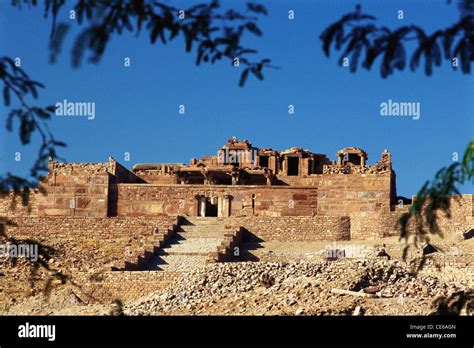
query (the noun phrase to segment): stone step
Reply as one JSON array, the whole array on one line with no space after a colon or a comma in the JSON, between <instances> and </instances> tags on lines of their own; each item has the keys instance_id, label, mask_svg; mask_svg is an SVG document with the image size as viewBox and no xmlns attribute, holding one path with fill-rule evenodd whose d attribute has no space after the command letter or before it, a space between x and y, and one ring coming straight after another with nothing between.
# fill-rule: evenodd
<instances>
[{"instance_id":1,"label":"stone step","mask_svg":"<svg viewBox=\"0 0 474 348\"><path fill-rule=\"evenodd\" d=\"M149 270L189 270L204 266L208 261L214 257L213 254L217 255L218 248L224 242L228 240L226 235L232 233L233 229L225 228L225 223L214 218L202 217L193 217L183 221L172 240L158 250L151 258L151 261L142 269Z\"/></svg>"},{"instance_id":2,"label":"stone step","mask_svg":"<svg viewBox=\"0 0 474 348\"><path fill-rule=\"evenodd\" d=\"M229 230L221 228L211 229L191 228L192 229L184 228L186 229L181 229L176 233L186 234L199 233L197 232L208 233L210 234L213 233L217 235L223 235L230 232L232 230Z\"/></svg>"},{"instance_id":3,"label":"stone step","mask_svg":"<svg viewBox=\"0 0 474 348\"><path fill-rule=\"evenodd\" d=\"M199 237L206 238L225 238L226 234L230 233L231 232L221 231L214 231L193 230L191 231L180 231L176 232L176 234L172 242L177 241L178 241L190 238L201 238Z\"/></svg>"},{"instance_id":4,"label":"stone step","mask_svg":"<svg viewBox=\"0 0 474 348\"><path fill-rule=\"evenodd\" d=\"M205 266L207 261L207 256L199 255L155 255L155 257L150 261L145 270L190 270L201 267Z\"/></svg>"},{"instance_id":5,"label":"stone step","mask_svg":"<svg viewBox=\"0 0 474 348\"><path fill-rule=\"evenodd\" d=\"M164 253L160 256L178 255L183 256L202 256L208 258L209 258L209 254L208 252L204 252L186 251L178 251L180 250L175 251L171 250L167 250L166 252L162 252Z\"/></svg>"},{"instance_id":6,"label":"stone step","mask_svg":"<svg viewBox=\"0 0 474 348\"><path fill-rule=\"evenodd\" d=\"M215 228L223 226L223 224L217 224L213 223L205 224L198 223L194 224L183 224L180 226L185 227L190 227L207 228Z\"/></svg>"},{"instance_id":7,"label":"stone step","mask_svg":"<svg viewBox=\"0 0 474 348\"><path fill-rule=\"evenodd\" d=\"M225 229L225 227L221 225L211 226L205 226L187 225L184 225L180 226L180 229L187 230L193 230L197 229L208 230L220 230Z\"/></svg>"},{"instance_id":8,"label":"stone step","mask_svg":"<svg viewBox=\"0 0 474 348\"><path fill-rule=\"evenodd\" d=\"M189 227L183 226L182 225L177 232L186 231L206 231L211 232L213 231L220 232L224 233L226 230L230 230L232 229L227 229L222 226L218 226L210 228L194 227L196 226Z\"/></svg>"},{"instance_id":9,"label":"stone step","mask_svg":"<svg viewBox=\"0 0 474 348\"><path fill-rule=\"evenodd\" d=\"M196 232L179 232L179 236L183 239L187 239L204 238L217 238L224 239L226 234L222 233L210 232L194 231Z\"/></svg>"},{"instance_id":10,"label":"stone step","mask_svg":"<svg viewBox=\"0 0 474 348\"><path fill-rule=\"evenodd\" d=\"M190 254L194 253L203 254L213 252L215 252L217 248L222 242L223 238L197 238L199 237L182 240L179 240L179 242L171 243L170 245L163 249L164 252L169 254L174 253L186 253Z\"/></svg>"},{"instance_id":11,"label":"stone step","mask_svg":"<svg viewBox=\"0 0 474 348\"><path fill-rule=\"evenodd\" d=\"M209 225L218 225L224 223L221 221L212 220L200 219L189 219L188 217L187 221L185 221L181 224L190 224Z\"/></svg>"}]
</instances>

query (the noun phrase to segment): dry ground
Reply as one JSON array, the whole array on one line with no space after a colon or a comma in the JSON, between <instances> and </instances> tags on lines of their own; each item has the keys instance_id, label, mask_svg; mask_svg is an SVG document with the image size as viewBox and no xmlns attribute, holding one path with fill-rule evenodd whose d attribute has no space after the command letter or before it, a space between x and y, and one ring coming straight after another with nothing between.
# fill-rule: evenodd
<instances>
[{"instance_id":1,"label":"dry ground","mask_svg":"<svg viewBox=\"0 0 474 348\"><path fill-rule=\"evenodd\" d=\"M444 254L436 253L426 268L416 276L410 274L411 266L401 260L403 247L397 237L366 241L328 242L265 242L247 245L249 254L259 262L240 262L211 265L188 274L175 284L164 290L120 307L114 304L100 305L86 305L80 300L73 285L57 281L53 284L49 296L45 296L43 285L29 285L27 274L28 265L20 264L1 272L0 285L4 296L0 306L0 313L10 315L40 314L45 315L105 315L124 312L128 315L417 315L430 315L435 311L434 301L441 296L474 289L473 271L474 239L464 240L459 236L452 236L442 239L434 236L432 243L443 250ZM331 261L325 260L327 247L354 252L356 257L347 257ZM372 295L344 295L333 293L332 289L351 290L358 293L370 291ZM376 257L381 248L391 257ZM461 314L472 315L474 309L465 308ZM445 265L454 261L461 267ZM14 303L10 300L14 293L18 298ZM434 266L434 262L442 266L439 271Z\"/></svg>"}]
</instances>

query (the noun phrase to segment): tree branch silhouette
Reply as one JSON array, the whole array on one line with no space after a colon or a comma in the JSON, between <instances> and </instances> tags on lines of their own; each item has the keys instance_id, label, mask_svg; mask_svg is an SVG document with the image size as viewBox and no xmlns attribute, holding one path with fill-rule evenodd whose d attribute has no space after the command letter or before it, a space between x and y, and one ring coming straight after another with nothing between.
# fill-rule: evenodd
<instances>
[{"instance_id":1,"label":"tree branch silhouette","mask_svg":"<svg viewBox=\"0 0 474 348\"><path fill-rule=\"evenodd\" d=\"M416 71L423 56L425 60L425 75L430 76L433 70L433 64L438 67L441 63L441 46L444 50L444 59L460 58L462 72L469 75L471 63L474 59L474 0L461 0L457 3L460 14L459 22L443 30L438 30L428 36L422 28L415 25L403 26L395 30L377 26L373 23L377 20L374 16L362 13L361 5L357 5L355 11L345 15L338 21L328 26L320 35L323 51L329 58L332 46L337 51L343 50L338 62L341 66L345 57L351 56L350 63L350 71L354 73L357 69L361 53L365 51L365 58L361 65L369 71L379 57L381 78L386 78L397 70L404 70L407 60L407 50L405 46L407 41L415 40L418 46L413 52L410 61L410 70ZM407 240L409 235L409 225L412 221L415 227L414 246L418 246L419 241L427 241L429 234L443 235L437 223L438 216L437 212L444 212L449 218L450 214L450 201L449 197L459 195L459 187L473 177L474 147L474 140L471 140L466 149L462 163L457 162L447 167L440 169L433 180L425 183L419 191L408 212L399 219L400 237ZM406 257L408 246L404 250L404 258Z\"/></svg>"},{"instance_id":2,"label":"tree branch silhouette","mask_svg":"<svg viewBox=\"0 0 474 348\"><path fill-rule=\"evenodd\" d=\"M403 258L406 259L408 250L411 246L418 247L420 243L430 243L429 234L443 236L443 233L438 224L439 213L443 213L446 217L451 218L451 196L458 200L460 193L459 188L465 183L474 178L474 138L469 144L465 151L462 162L456 162L447 167L444 167L439 170L432 181L427 181L418 192L413 202L408 211L401 216L398 222L400 229L400 238L405 240L406 245L403 251ZM408 244L408 240L410 236L410 221L415 231L413 245ZM425 262L426 257L422 255L417 269L420 270Z\"/></svg>"},{"instance_id":3,"label":"tree branch silhouette","mask_svg":"<svg viewBox=\"0 0 474 348\"><path fill-rule=\"evenodd\" d=\"M9 172L0 177L0 191L7 191L12 190L16 192L27 190L37 182L47 169L47 162L50 157L56 158L56 148L64 146L66 144L56 140L50 131L46 122L50 118L55 109L54 106L41 107L30 105L27 100L32 97L35 99L38 97L38 88L45 88L42 84L36 81L30 79L28 75L19 67L15 64L14 60L8 57L0 56L0 79L3 84L3 98L5 106L9 107L12 102L12 97L18 106L11 109L7 116L6 127L9 132L13 132L13 125L17 120L19 123L19 136L20 140L23 145L30 144L33 133L37 132L40 136L41 144L38 152L38 156L30 171L30 177L25 179L15 175Z\"/></svg>"},{"instance_id":4,"label":"tree branch silhouette","mask_svg":"<svg viewBox=\"0 0 474 348\"><path fill-rule=\"evenodd\" d=\"M250 73L260 80L264 79L263 72L264 68L278 68L270 64L271 59L252 60L249 55L258 53L256 50L244 47L241 43L242 38L247 32L260 37L262 33L257 24L258 16L269 14L264 6L253 1L248 1L244 12L233 9L221 10L219 1L214 0L182 9L157 1L135 0L78 0L71 8L77 18L77 24L86 26L75 37L71 55L71 62L74 67L79 67L84 59L84 54L89 53L88 62L99 63L113 35L120 35L126 31L135 33L138 37L143 29L148 32L151 44L155 44L158 40L165 45L180 35L184 37L186 52L191 52L196 45L196 66L205 63L214 63L226 58L233 64L236 57L245 68L241 71L239 86L244 86ZM29 144L33 132L38 132L41 142L38 157L31 170L31 178L25 179L10 173L0 176L0 190L19 192L37 184L39 179L47 170L47 161L49 157L57 158L56 147L66 145L55 140L45 121L49 120L54 110L54 105L43 108L28 105L25 98L30 95L37 99L37 88L45 87L38 82L30 80L24 71L15 65L10 57L0 57L0 74L3 84L4 105L8 107L10 103L10 96L15 95L21 108L12 109L7 118L7 130L11 132L14 118L20 121L20 137L22 144ZM66 0L44 0L44 17L51 16L52 22L49 43L50 62L55 64L71 25L63 21L58 22L60 12L66 5ZM32 7L40 5L37 0L12 0L12 5L22 10L23 6Z\"/></svg>"},{"instance_id":5,"label":"tree branch silhouette","mask_svg":"<svg viewBox=\"0 0 474 348\"><path fill-rule=\"evenodd\" d=\"M357 5L355 11L345 15L341 19L327 27L320 35L325 55L329 58L332 47L336 51L343 51L338 61L342 66L344 58L348 58L350 63L350 69L352 73L356 72L359 65L369 71L378 58L380 62L380 74L383 79L391 75L397 70L404 70L408 60L408 42L413 41L416 46L411 55L409 66L412 71L416 71L420 65L420 60L424 58L424 70L427 77L433 74L433 66L440 66L444 55L444 59L449 61L453 69L457 71L457 64L453 64L455 58L460 63L461 71L465 74L471 73L471 64L474 60L474 0L461 0L458 6L460 13L460 20L449 27L442 30L438 30L429 36L421 27L415 25L403 26L394 30L381 26L376 25L376 17L362 13L361 5ZM360 56L365 52L365 58L361 61Z\"/></svg>"},{"instance_id":6,"label":"tree branch silhouette","mask_svg":"<svg viewBox=\"0 0 474 348\"><path fill-rule=\"evenodd\" d=\"M147 31L152 45L159 41L164 45L180 36L184 37L186 52L191 52L194 44L196 48L196 65L203 63L214 63L225 58L233 63L235 58L239 58L239 62L245 66L241 73L239 85L244 86L250 71L258 79L263 80L263 68L278 68L270 64L271 59L252 60L249 55L259 53L256 50L244 47L241 42L247 32L259 37L263 34L257 24L258 16L267 15L268 11L264 6L253 1L248 1L244 12L234 9L222 10L218 0L214 0L182 9L158 1L136 0L78 0L71 8L77 18L77 23L86 25L75 38L71 54L73 67L79 67L84 59L84 54L89 53L88 61L94 63L99 62L113 36L129 32L139 36L143 30ZM52 25L50 39L50 62L55 62L71 25L64 21L58 22L61 9L65 6L65 0L46 0L44 10L45 16L52 15ZM36 0L24 0L28 5L37 6ZM17 1L15 5L21 8L21 2Z\"/></svg>"}]
</instances>

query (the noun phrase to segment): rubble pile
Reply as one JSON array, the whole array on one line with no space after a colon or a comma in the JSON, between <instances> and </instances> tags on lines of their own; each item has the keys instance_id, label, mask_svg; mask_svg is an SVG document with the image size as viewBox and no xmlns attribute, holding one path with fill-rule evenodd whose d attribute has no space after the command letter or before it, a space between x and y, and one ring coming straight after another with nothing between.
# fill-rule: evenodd
<instances>
[{"instance_id":1,"label":"rubble pile","mask_svg":"<svg viewBox=\"0 0 474 348\"><path fill-rule=\"evenodd\" d=\"M428 314L433 311L431 304L436 297L445 296L463 289L463 284L446 284L433 275L414 275L406 264L385 259L347 260L314 262L302 261L298 263L274 262L248 262L213 264L190 273L168 288L126 306L125 313L129 315L193 315L197 314L262 315L344 315L381 314L401 312L400 314ZM404 306L408 302L412 302L411 306ZM393 306L400 306L398 310Z\"/></svg>"}]
</instances>

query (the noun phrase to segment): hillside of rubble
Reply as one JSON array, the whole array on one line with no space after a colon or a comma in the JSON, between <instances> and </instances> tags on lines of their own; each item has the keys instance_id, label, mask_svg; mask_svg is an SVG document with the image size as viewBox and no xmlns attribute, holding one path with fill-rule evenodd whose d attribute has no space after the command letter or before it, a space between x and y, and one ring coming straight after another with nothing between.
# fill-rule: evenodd
<instances>
[{"instance_id":1,"label":"hillside of rubble","mask_svg":"<svg viewBox=\"0 0 474 348\"><path fill-rule=\"evenodd\" d=\"M457 299L471 296L459 313L463 315L474 314L472 254L474 250L474 239L464 240L439 240L436 246L442 245L446 252L431 253L422 271L415 273L415 259L405 261L401 259L402 244L396 239L385 239L381 241L364 241L366 253L363 257L347 257L332 259L325 257L323 243L282 245L275 242L263 243L261 248L251 251L261 260L209 264L186 272L168 287L133 301L114 301L104 304L88 304L77 284L55 278L48 283L46 271L40 269L37 275L38 283L30 282L31 274L27 264L9 265L9 271L2 271L1 283L12 277L10 271L16 270L16 286L22 283L22 290L28 294L7 306L0 307L3 314L12 315L426 315L439 314L441 308L449 308L449 304ZM339 248L360 247L361 243L345 242ZM53 263L65 262L59 253ZM450 252L455 241L456 253Z\"/></svg>"}]
</instances>

